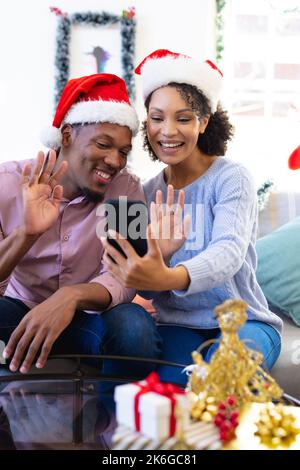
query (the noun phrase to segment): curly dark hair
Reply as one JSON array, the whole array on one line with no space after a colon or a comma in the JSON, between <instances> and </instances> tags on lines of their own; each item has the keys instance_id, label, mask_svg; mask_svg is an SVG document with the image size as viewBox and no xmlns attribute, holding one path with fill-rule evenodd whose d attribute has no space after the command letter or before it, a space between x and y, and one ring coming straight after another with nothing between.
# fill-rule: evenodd
<instances>
[{"instance_id":1,"label":"curly dark hair","mask_svg":"<svg viewBox=\"0 0 300 470\"><path fill-rule=\"evenodd\" d=\"M216 111L216 112L212 114L209 102L203 92L192 85L184 83L178 83L172 82L167 85L176 88L176 89L184 100L198 116L199 121L208 115L210 116L209 121L204 133L199 135L197 145L199 149L207 155L212 156L220 156L225 155L227 149L227 142L232 139L234 132L234 126L229 122L228 114L219 104ZM149 154L152 160L158 160L150 144L147 133L147 121L145 120L142 124L143 147ZM145 106L148 113L151 99L153 92L146 98Z\"/></svg>"}]
</instances>

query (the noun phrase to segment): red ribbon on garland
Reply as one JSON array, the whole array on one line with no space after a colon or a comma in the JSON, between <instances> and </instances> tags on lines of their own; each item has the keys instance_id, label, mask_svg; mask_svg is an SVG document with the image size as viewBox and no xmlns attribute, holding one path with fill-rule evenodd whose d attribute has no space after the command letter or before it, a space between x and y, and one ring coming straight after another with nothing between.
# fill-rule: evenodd
<instances>
[{"instance_id":1,"label":"red ribbon on garland","mask_svg":"<svg viewBox=\"0 0 300 470\"><path fill-rule=\"evenodd\" d=\"M62 10L61 10L57 7L52 7L50 6L49 8L51 12L55 14L56 16L63 17L67 17L67 13L62 12Z\"/></svg>"},{"instance_id":2,"label":"red ribbon on garland","mask_svg":"<svg viewBox=\"0 0 300 470\"><path fill-rule=\"evenodd\" d=\"M184 391L179 387L175 385L161 382L157 373L153 372L145 379L144 383L137 382L133 383L140 388L135 397L134 404L135 426L137 431L140 431L140 420L139 405L140 397L145 394L149 392L153 392L166 397L170 399L171 405L170 425L170 429L169 436L174 436L176 429L176 419L174 411L175 411L176 399L174 395L179 394L184 394Z\"/></svg>"},{"instance_id":3,"label":"red ribbon on garland","mask_svg":"<svg viewBox=\"0 0 300 470\"><path fill-rule=\"evenodd\" d=\"M136 13L135 7L131 7L126 10L123 10L122 12L122 16L123 18L132 19L135 17Z\"/></svg>"}]
</instances>

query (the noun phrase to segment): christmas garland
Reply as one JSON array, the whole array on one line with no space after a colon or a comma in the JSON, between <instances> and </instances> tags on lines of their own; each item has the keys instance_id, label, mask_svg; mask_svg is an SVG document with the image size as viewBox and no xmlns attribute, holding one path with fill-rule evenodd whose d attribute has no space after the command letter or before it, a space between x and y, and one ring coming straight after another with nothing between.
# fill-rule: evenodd
<instances>
[{"instance_id":1,"label":"christmas garland","mask_svg":"<svg viewBox=\"0 0 300 470\"><path fill-rule=\"evenodd\" d=\"M56 69L55 84L55 108L62 92L69 78L69 48L72 25L83 25L104 26L110 24L120 24L121 30L121 59L124 79L131 99L134 101L135 95L134 68L135 36L135 30L136 24L134 7L123 11L121 16L116 15L105 12L97 13L87 12L70 14L64 13L59 9L55 7L49 8L58 18L56 41L55 65Z\"/></svg>"},{"instance_id":2,"label":"christmas garland","mask_svg":"<svg viewBox=\"0 0 300 470\"><path fill-rule=\"evenodd\" d=\"M226 0L215 0L216 2L216 15L215 19L216 33L216 42L215 46L216 50L216 58L217 64L221 62L223 58L224 44L224 9L226 5Z\"/></svg>"},{"instance_id":3,"label":"christmas garland","mask_svg":"<svg viewBox=\"0 0 300 470\"><path fill-rule=\"evenodd\" d=\"M272 189L275 183L271 180L267 180L259 187L257 191L258 205L259 211L262 211L266 206L268 202L270 195Z\"/></svg>"}]
</instances>

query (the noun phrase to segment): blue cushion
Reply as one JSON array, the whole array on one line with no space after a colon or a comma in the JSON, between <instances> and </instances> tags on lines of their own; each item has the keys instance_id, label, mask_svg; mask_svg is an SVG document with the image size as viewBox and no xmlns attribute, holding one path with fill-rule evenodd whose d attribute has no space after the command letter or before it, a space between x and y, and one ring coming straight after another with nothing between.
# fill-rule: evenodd
<instances>
[{"instance_id":1,"label":"blue cushion","mask_svg":"<svg viewBox=\"0 0 300 470\"><path fill-rule=\"evenodd\" d=\"M268 301L288 316L300 327L300 216L291 221L277 230L258 240L256 246L258 258L257 279Z\"/></svg>"}]
</instances>

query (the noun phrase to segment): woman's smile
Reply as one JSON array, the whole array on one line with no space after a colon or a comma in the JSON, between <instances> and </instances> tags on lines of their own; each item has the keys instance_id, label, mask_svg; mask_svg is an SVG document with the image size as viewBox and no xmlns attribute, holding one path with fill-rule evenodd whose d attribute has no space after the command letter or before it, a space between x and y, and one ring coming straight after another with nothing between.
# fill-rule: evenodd
<instances>
[{"instance_id":1,"label":"woman's smile","mask_svg":"<svg viewBox=\"0 0 300 470\"><path fill-rule=\"evenodd\" d=\"M167 155L172 155L176 154L179 150L181 150L184 145L184 143L185 142L160 140L159 142L158 140L158 144L160 147L162 152Z\"/></svg>"}]
</instances>

